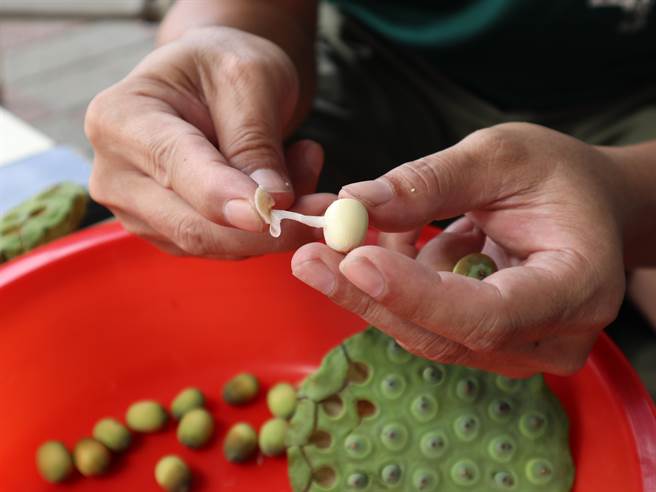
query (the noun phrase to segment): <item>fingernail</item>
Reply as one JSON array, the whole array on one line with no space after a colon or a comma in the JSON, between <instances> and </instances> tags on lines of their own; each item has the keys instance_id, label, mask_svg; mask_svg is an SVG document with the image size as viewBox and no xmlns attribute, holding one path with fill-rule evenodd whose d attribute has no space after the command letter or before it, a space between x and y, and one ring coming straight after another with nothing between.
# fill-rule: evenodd
<instances>
[{"instance_id":1,"label":"fingernail","mask_svg":"<svg viewBox=\"0 0 656 492\"><path fill-rule=\"evenodd\" d=\"M393 190L390 184L383 180L377 179L378 180L365 181L348 185L343 188L342 190L356 198L361 200L370 206L376 206L381 205L391 200L394 194Z\"/></svg>"},{"instance_id":2,"label":"fingernail","mask_svg":"<svg viewBox=\"0 0 656 492\"><path fill-rule=\"evenodd\" d=\"M372 297L377 298L381 296L385 289L385 281L382 275L368 258L357 257L352 259L348 257L341 262L339 267L341 272L358 288Z\"/></svg>"},{"instance_id":3,"label":"fingernail","mask_svg":"<svg viewBox=\"0 0 656 492\"><path fill-rule=\"evenodd\" d=\"M305 283L326 295L331 295L335 288L336 282L336 278L332 271L320 260L308 260L294 267L292 270L293 275Z\"/></svg>"},{"instance_id":4,"label":"fingernail","mask_svg":"<svg viewBox=\"0 0 656 492\"><path fill-rule=\"evenodd\" d=\"M224 204L224 219L233 226L243 230L255 232L260 232L263 227L263 223L253 206L246 199L233 199Z\"/></svg>"},{"instance_id":5,"label":"fingernail","mask_svg":"<svg viewBox=\"0 0 656 492\"><path fill-rule=\"evenodd\" d=\"M268 168L263 168L255 171L250 175L251 179L258 183L264 190L270 193L282 193L291 191L290 183L281 177L280 174L273 170Z\"/></svg>"}]
</instances>

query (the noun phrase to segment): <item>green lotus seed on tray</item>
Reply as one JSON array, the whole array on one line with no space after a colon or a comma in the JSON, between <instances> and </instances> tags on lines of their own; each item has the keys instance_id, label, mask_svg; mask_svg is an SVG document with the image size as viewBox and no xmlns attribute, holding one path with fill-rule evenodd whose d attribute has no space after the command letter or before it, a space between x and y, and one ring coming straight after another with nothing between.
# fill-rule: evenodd
<instances>
[{"instance_id":1,"label":"green lotus seed on tray","mask_svg":"<svg viewBox=\"0 0 656 492\"><path fill-rule=\"evenodd\" d=\"M167 414L163 406L158 402L151 400L141 400L131 405L127 410L125 420L129 428L137 432L147 433L159 431L165 426L168 418Z\"/></svg>"},{"instance_id":2,"label":"green lotus seed on tray","mask_svg":"<svg viewBox=\"0 0 656 492\"><path fill-rule=\"evenodd\" d=\"M264 423L260 430L258 439L259 447L263 454L270 457L279 455L284 453L286 449L286 435L289 424L286 420L279 418L273 418Z\"/></svg>"},{"instance_id":3,"label":"green lotus seed on tray","mask_svg":"<svg viewBox=\"0 0 656 492\"><path fill-rule=\"evenodd\" d=\"M254 375L247 373L241 373L229 380L223 388L223 397L227 404L236 406L248 403L256 397L259 391L260 385L258 380Z\"/></svg>"},{"instance_id":4,"label":"green lotus seed on tray","mask_svg":"<svg viewBox=\"0 0 656 492\"><path fill-rule=\"evenodd\" d=\"M267 395L267 404L270 411L274 416L284 419L290 418L296 408L297 400L297 395L296 390L290 383L279 383L270 389Z\"/></svg>"},{"instance_id":5,"label":"green lotus seed on tray","mask_svg":"<svg viewBox=\"0 0 656 492\"><path fill-rule=\"evenodd\" d=\"M360 490L437 491L441 492L511 490L517 492L570 492L575 473L568 441L568 420L558 401L539 375L526 380L514 380L483 371L452 365L442 365L407 353L392 339L373 327L344 341L326 355L319 369L305 380L299 391L299 400L287 433L289 472L293 492L307 492Z\"/></svg>"},{"instance_id":6,"label":"green lotus seed on tray","mask_svg":"<svg viewBox=\"0 0 656 492\"><path fill-rule=\"evenodd\" d=\"M0 218L0 263L6 261L46 243L72 232L78 227L85 213L88 199L86 190L78 184L65 182L54 186L18 205Z\"/></svg>"},{"instance_id":7,"label":"green lotus seed on tray","mask_svg":"<svg viewBox=\"0 0 656 492\"><path fill-rule=\"evenodd\" d=\"M47 481L53 483L58 483L63 481L69 477L73 470L73 461L71 456L64 444L58 441L47 441L38 448L36 455L36 460L37 468L41 476Z\"/></svg>"},{"instance_id":8,"label":"green lotus seed on tray","mask_svg":"<svg viewBox=\"0 0 656 492\"><path fill-rule=\"evenodd\" d=\"M250 424L244 423L237 423L230 428L226 436L224 443L224 455L228 461L238 463L246 461L253 456L257 450L258 443L258 439L256 431Z\"/></svg>"},{"instance_id":9,"label":"green lotus seed on tray","mask_svg":"<svg viewBox=\"0 0 656 492\"><path fill-rule=\"evenodd\" d=\"M103 474L108 470L111 460L111 454L107 447L94 439L88 438L82 438L76 445L73 452L73 459L76 467L82 475L89 477Z\"/></svg>"},{"instance_id":10,"label":"green lotus seed on tray","mask_svg":"<svg viewBox=\"0 0 656 492\"><path fill-rule=\"evenodd\" d=\"M168 455L161 458L156 465L155 470L155 479L158 485L164 490L168 492L187 492L190 490L192 478L191 471L185 462L179 457L175 455Z\"/></svg>"},{"instance_id":11,"label":"green lotus seed on tray","mask_svg":"<svg viewBox=\"0 0 656 492\"><path fill-rule=\"evenodd\" d=\"M186 413L191 410L197 408L202 408L205 404L205 399L203 393L197 388L190 387L183 390L177 395L171 404L171 412L174 418L178 420Z\"/></svg>"},{"instance_id":12,"label":"green lotus seed on tray","mask_svg":"<svg viewBox=\"0 0 656 492\"><path fill-rule=\"evenodd\" d=\"M191 448L199 448L206 444L211 438L214 433L215 426L213 417L208 411L203 408L195 408L184 414L178 425L177 433L177 437L180 443Z\"/></svg>"},{"instance_id":13,"label":"green lotus seed on tray","mask_svg":"<svg viewBox=\"0 0 656 492\"><path fill-rule=\"evenodd\" d=\"M98 441L114 452L121 452L127 449L131 443L131 433L124 425L117 420L112 418L104 418L96 423L93 429L92 436Z\"/></svg>"}]
</instances>

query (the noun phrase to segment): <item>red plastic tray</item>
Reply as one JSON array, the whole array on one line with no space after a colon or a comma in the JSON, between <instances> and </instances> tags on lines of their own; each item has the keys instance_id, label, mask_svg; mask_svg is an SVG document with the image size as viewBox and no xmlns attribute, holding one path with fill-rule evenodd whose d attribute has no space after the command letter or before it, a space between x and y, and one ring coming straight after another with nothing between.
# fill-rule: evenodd
<instances>
[{"instance_id":1,"label":"red plastic tray","mask_svg":"<svg viewBox=\"0 0 656 492\"><path fill-rule=\"evenodd\" d=\"M221 455L221 439L228 424L242 419L259 425L267 415L262 399L244 410L229 409L219 399L220 386L237 371L250 370L260 376L266 386L283 378L294 381L313 370L328 349L365 324L292 277L287 253L237 262L211 261L168 257L114 224L94 228L60 241L0 268L0 490L12 492L62 490L85 491L157 491L152 472L159 456L175 451L188 460L198 477L196 491L289 492L285 459L266 459L244 466L228 464ZM577 469L575 492L656 492L656 411L633 370L611 341L602 335L584 369L571 378L548 377L548 382L565 406L571 420L571 441ZM142 398L156 398L168 403L177 391L187 385L198 385L210 395L210 405L219 419L218 436L206 450L189 451L177 444L171 425L168 431L139 439L133 449L115 463L115 471L100 479L76 478L66 485L51 486L39 479L34 466L34 451L42 440L61 439L71 446L78 438L89 434L95 420L104 416L122 417L129 402Z\"/></svg>"}]
</instances>

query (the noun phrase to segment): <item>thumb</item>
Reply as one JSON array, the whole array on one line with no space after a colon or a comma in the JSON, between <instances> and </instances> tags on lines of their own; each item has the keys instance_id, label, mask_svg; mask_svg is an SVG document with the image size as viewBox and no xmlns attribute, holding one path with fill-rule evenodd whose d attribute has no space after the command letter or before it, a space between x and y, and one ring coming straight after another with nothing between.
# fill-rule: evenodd
<instances>
[{"instance_id":1,"label":"thumb","mask_svg":"<svg viewBox=\"0 0 656 492\"><path fill-rule=\"evenodd\" d=\"M500 143L494 128L473 133L454 146L420 159L401 165L377 179L347 185L340 191L340 197L352 197L361 201L367 206L372 224L384 231L402 231L422 226L430 221L454 217L486 206L519 190L520 183L508 178L507 173L496 164L507 157L507 151L497 152Z\"/></svg>"}]
</instances>

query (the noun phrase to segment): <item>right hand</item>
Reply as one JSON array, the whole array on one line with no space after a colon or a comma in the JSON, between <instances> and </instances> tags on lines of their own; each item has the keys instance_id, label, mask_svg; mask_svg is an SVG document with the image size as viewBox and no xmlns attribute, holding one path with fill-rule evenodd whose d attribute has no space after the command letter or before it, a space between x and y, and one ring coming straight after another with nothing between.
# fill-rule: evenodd
<instances>
[{"instance_id":1,"label":"right hand","mask_svg":"<svg viewBox=\"0 0 656 492\"><path fill-rule=\"evenodd\" d=\"M293 63L281 49L267 40L238 30L222 27L197 29L151 53L122 81L98 95L91 103L86 116L85 130L96 152L90 184L91 197L112 210L128 230L149 240L166 252L220 258L241 258L273 251L288 250L317 239L322 232L294 223L285 225L285 233L278 240L264 233L265 225L254 208L253 197L258 183L274 197L277 208L289 208L307 214L320 215L335 197L327 194L313 195L323 162L322 148L313 141L300 141L284 151L282 141L287 133L298 102L298 77Z\"/></svg>"}]
</instances>

